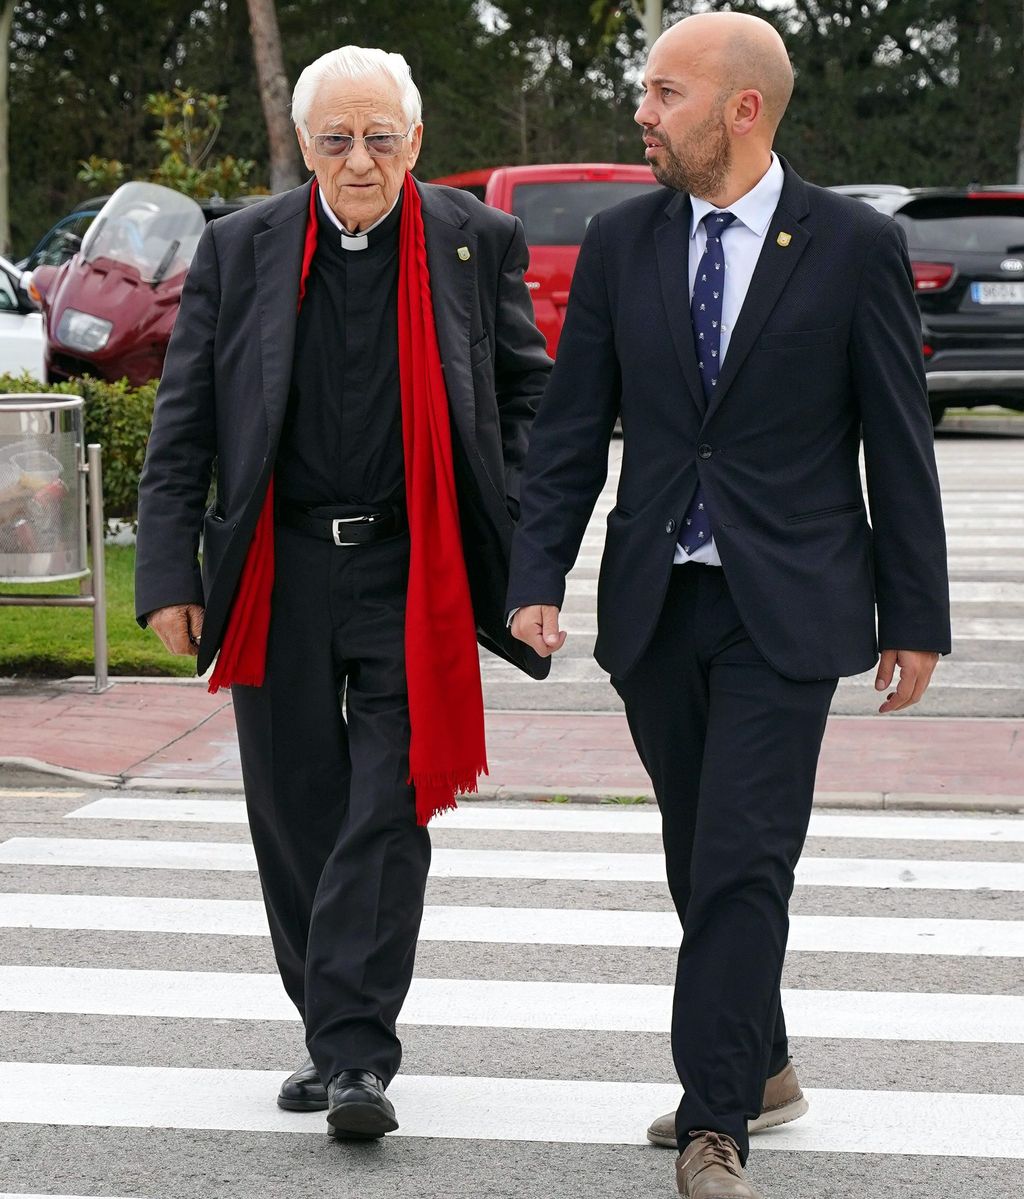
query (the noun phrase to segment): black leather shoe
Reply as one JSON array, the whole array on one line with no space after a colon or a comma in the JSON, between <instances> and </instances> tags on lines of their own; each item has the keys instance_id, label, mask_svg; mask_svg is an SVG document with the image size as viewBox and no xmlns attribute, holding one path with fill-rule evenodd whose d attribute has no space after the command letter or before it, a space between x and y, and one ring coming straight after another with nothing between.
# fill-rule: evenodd
<instances>
[{"instance_id":1,"label":"black leather shoe","mask_svg":"<svg viewBox=\"0 0 1024 1199\"><path fill-rule=\"evenodd\" d=\"M291 1111L322 1111L328 1108L327 1092L311 1060L307 1058L306 1062L282 1083L276 1102L280 1108Z\"/></svg>"},{"instance_id":2,"label":"black leather shoe","mask_svg":"<svg viewBox=\"0 0 1024 1199\"><path fill-rule=\"evenodd\" d=\"M399 1127L392 1104L385 1095L382 1081L372 1073L355 1068L341 1072L330 1080L327 1090L329 1105L327 1117L329 1135L342 1139L366 1140L379 1138Z\"/></svg>"}]
</instances>

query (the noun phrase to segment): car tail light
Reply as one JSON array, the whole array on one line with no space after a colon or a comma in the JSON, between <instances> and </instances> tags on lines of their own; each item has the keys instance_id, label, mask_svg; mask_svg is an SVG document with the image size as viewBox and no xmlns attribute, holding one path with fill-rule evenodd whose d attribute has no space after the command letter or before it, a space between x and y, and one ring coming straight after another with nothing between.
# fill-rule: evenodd
<instances>
[{"instance_id":1,"label":"car tail light","mask_svg":"<svg viewBox=\"0 0 1024 1199\"><path fill-rule=\"evenodd\" d=\"M918 291L935 291L944 287L951 281L954 271L953 264L914 261L912 265L915 288Z\"/></svg>"},{"instance_id":2,"label":"car tail light","mask_svg":"<svg viewBox=\"0 0 1024 1199\"><path fill-rule=\"evenodd\" d=\"M930 358L934 353L934 348L929 343L925 342L922 347L922 352L925 359Z\"/></svg>"}]
</instances>

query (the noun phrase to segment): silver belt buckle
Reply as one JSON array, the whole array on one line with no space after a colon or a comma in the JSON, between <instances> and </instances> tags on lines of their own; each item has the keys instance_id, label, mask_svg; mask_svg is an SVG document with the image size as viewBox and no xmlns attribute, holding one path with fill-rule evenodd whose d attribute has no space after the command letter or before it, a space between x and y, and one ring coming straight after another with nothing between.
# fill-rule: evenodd
<instances>
[{"instance_id":1,"label":"silver belt buckle","mask_svg":"<svg viewBox=\"0 0 1024 1199\"><path fill-rule=\"evenodd\" d=\"M356 516L348 518L334 518L332 521L332 532L334 543L338 546L351 546L361 544L360 542L342 540L342 530L341 526L348 524L359 523L373 523L378 517L374 515L368 516Z\"/></svg>"}]
</instances>

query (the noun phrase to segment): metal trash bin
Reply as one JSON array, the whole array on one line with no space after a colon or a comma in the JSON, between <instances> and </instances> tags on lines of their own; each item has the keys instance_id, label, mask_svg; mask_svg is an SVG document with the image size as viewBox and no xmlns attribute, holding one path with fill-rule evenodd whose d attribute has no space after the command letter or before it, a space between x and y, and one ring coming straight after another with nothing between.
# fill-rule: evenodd
<instances>
[{"instance_id":1,"label":"metal trash bin","mask_svg":"<svg viewBox=\"0 0 1024 1199\"><path fill-rule=\"evenodd\" d=\"M0 579L11 584L81 578L88 574L86 543L86 481L83 428L83 399L77 396L0 395Z\"/></svg>"},{"instance_id":2,"label":"metal trash bin","mask_svg":"<svg viewBox=\"0 0 1024 1199\"><path fill-rule=\"evenodd\" d=\"M99 445L84 446L82 396L21 393L0 395L0 583L11 584L81 580L78 595L0 595L0 606L92 607L94 623L95 691L107 688L107 654L101 458ZM92 544L92 570L89 565L87 531Z\"/></svg>"}]
</instances>

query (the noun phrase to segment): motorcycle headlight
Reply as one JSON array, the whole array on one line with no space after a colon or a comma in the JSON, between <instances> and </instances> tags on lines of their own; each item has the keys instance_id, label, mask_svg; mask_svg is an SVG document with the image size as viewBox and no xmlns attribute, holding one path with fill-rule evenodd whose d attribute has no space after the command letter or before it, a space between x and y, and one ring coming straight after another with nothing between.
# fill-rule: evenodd
<instances>
[{"instance_id":1,"label":"motorcycle headlight","mask_svg":"<svg viewBox=\"0 0 1024 1199\"><path fill-rule=\"evenodd\" d=\"M69 348L84 352L95 352L101 350L106 346L113 328L112 322L72 308L67 308L62 315L58 325L56 336L61 343Z\"/></svg>"}]
</instances>

